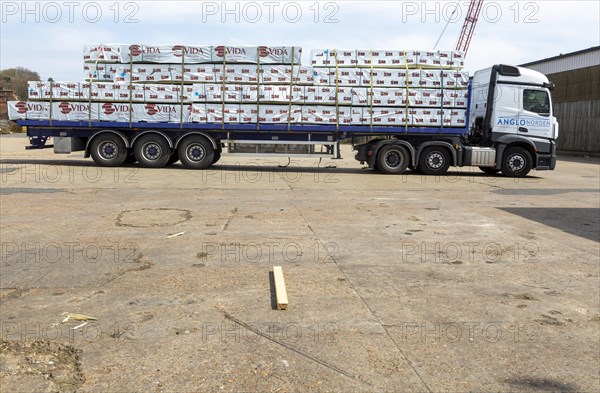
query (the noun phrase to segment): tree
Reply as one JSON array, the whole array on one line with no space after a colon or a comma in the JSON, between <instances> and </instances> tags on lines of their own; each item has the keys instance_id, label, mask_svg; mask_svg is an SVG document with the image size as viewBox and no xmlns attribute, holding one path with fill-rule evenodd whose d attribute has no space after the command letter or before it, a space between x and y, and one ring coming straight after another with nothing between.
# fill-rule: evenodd
<instances>
[{"instance_id":1,"label":"tree","mask_svg":"<svg viewBox=\"0 0 600 393\"><path fill-rule=\"evenodd\" d=\"M17 67L15 68L5 69L0 71L0 90L11 90L15 92L19 99L26 100L28 96L28 90L27 81L39 81L40 77L38 73L23 67Z\"/></svg>"}]
</instances>

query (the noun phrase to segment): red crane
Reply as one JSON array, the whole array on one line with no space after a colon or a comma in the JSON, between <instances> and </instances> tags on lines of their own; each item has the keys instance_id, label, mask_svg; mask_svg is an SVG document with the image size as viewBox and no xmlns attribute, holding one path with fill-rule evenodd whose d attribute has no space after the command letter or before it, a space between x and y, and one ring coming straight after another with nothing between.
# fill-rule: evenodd
<instances>
[{"instance_id":1,"label":"red crane","mask_svg":"<svg viewBox=\"0 0 600 393\"><path fill-rule=\"evenodd\" d=\"M457 51L463 51L466 57L467 52L472 38L477 21L481 11L483 0L471 0L467 14L463 25L462 30L457 41L456 48Z\"/></svg>"}]
</instances>

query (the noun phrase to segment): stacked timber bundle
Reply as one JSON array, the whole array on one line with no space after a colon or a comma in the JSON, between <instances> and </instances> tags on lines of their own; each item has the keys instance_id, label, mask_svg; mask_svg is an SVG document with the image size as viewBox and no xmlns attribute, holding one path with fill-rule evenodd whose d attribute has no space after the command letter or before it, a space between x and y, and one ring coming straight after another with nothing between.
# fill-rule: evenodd
<instances>
[{"instance_id":1,"label":"stacked timber bundle","mask_svg":"<svg viewBox=\"0 0 600 393\"><path fill-rule=\"evenodd\" d=\"M352 118L346 120L348 124L442 127L465 126L465 116L467 101L468 74L461 71L464 64L462 52L450 51L357 50L313 50L311 54L311 64L313 68L315 85L322 89L331 89L337 93L336 106L351 106Z\"/></svg>"},{"instance_id":2,"label":"stacked timber bundle","mask_svg":"<svg viewBox=\"0 0 600 393\"><path fill-rule=\"evenodd\" d=\"M312 124L376 126L465 127L468 75L461 71L463 61L461 52L443 51L426 52L390 50L312 50L310 66L301 66L302 49L298 47L255 47L109 44L105 45L85 45L84 50L84 82L29 82L29 102L14 102L9 105L11 119L137 122L208 123L222 124L231 123Z\"/></svg>"}]
</instances>

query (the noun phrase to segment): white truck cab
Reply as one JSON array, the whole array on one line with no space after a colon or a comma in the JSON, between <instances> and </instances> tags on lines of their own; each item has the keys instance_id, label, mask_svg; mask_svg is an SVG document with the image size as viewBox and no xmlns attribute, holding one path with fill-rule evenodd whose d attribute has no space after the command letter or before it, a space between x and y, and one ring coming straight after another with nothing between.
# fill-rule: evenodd
<instances>
[{"instance_id":1,"label":"white truck cab","mask_svg":"<svg viewBox=\"0 0 600 393\"><path fill-rule=\"evenodd\" d=\"M555 140L558 135L558 124L552 112L551 91L554 86L544 74L526 68L502 65L495 66L475 72L471 85L470 112L470 137L480 146L494 148L496 152L494 165L488 161L489 172L500 170L517 176L521 170L529 172L530 168L543 169L554 169L556 162L556 147ZM515 155L506 154L509 148Z\"/></svg>"}]
</instances>

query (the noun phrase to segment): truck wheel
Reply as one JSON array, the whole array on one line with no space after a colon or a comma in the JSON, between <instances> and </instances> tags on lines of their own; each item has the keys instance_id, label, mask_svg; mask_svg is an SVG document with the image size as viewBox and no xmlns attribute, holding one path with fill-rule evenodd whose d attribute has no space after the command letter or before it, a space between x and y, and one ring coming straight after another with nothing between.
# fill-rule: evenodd
<instances>
[{"instance_id":1,"label":"truck wheel","mask_svg":"<svg viewBox=\"0 0 600 393\"><path fill-rule=\"evenodd\" d=\"M450 165L451 158L447 149L440 146L429 146L431 147L426 147L420 155L418 168L423 174L430 175L442 175L446 173Z\"/></svg>"},{"instance_id":2,"label":"truck wheel","mask_svg":"<svg viewBox=\"0 0 600 393\"><path fill-rule=\"evenodd\" d=\"M134 144L134 154L141 167L156 168L165 166L169 162L171 150L167 141L160 135L149 134L141 136Z\"/></svg>"},{"instance_id":3,"label":"truck wheel","mask_svg":"<svg viewBox=\"0 0 600 393\"><path fill-rule=\"evenodd\" d=\"M494 175L498 173L500 170L496 168L492 167L479 167L480 170L485 173L490 175Z\"/></svg>"},{"instance_id":4,"label":"truck wheel","mask_svg":"<svg viewBox=\"0 0 600 393\"><path fill-rule=\"evenodd\" d=\"M104 135L99 135L93 139L90 149L90 154L97 165L107 167L114 167L122 165L126 160L128 156L128 150L122 138L114 134L102 134Z\"/></svg>"},{"instance_id":5,"label":"truck wheel","mask_svg":"<svg viewBox=\"0 0 600 393\"><path fill-rule=\"evenodd\" d=\"M503 156L501 170L504 175L510 177L525 177L529 173L533 165L532 155L525 149L521 147L512 147L507 149L506 149Z\"/></svg>"},{"instance_id":6,"label":"truck wheel","mask_svg":"<svg viewBox=\"0 0 600 393\"><path fill-rule=\"evenodd\" d=\"M380 171L385 174L399 174L406 170L409 164L410 155L405 147L397 144L383 146L380 150L377 157L377 166Z\"/></svg>"},{"instance_id":7,"label":"truck wheel","mask_svg":"<svg viewBox=\"0 0 600 393\"><path fill-rule=\"evenodd\" d=\"M213 162L215 154L215 151L210 141L203 137L192 135L193 136L186 137L180 144L178 148L178 152L180 160L184 167L192 169L204 169L209 167Z\"/></svg>"}]
</instances>

